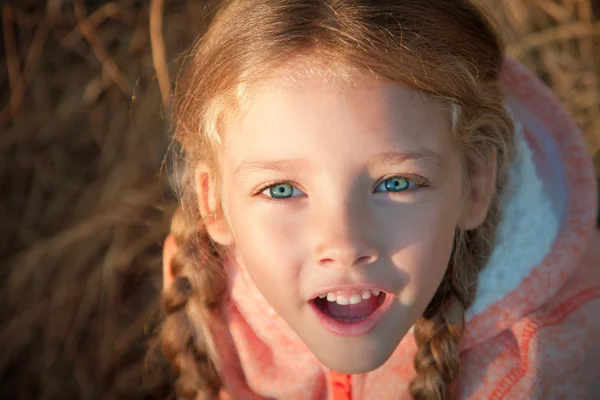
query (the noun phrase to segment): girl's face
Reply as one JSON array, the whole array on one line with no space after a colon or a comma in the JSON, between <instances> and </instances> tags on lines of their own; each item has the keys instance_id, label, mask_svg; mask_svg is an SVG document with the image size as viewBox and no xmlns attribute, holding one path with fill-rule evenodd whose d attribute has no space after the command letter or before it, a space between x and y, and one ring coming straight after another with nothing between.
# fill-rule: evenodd
<instances>
[{"instance_id":1,"label":"girl's face","mask_svg":"<svg viewBox=\"0 0 600 400\"><path fill-rule=\"evenodd\" d=\"M455 230L465 215L462 158L453 144L449 116L437 103L407 89L366 78L357 79L354 85L328 83L320 77L306 75L293 81L275 81L263 86L251 97L247 110L229 125L225 137L222 164L223 202L238 262L279 315L298 335L326 367L344 373L363 373L377 368L387 360L430 301L446 270L451 252Z\"/></svg>"}]
</instances>

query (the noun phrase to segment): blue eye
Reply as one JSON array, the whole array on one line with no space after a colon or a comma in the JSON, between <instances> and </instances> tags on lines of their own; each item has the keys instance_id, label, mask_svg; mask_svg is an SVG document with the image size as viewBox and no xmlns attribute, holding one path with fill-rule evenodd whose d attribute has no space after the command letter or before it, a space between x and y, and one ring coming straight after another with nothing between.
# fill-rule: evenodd
<instances>
[{"instance_id":1,"label":"blue eye","mask_svg":"<svg viewBox=\"0 0 600 400\"><path fill-rule=\"evenodd\" d=\"M284 200L300 196L304 193L292 184L285 182L276 183L262 189L261 193L265 196L274 200ZM375 192L387 192L398 193L413 189L419 186L425 185L417 183L410 179L400 176L394 176L389 178L382 180L375 189Z\"/></svg>"},{"instance_id":2,"label":"blue eye","mask_svg":"<svg viewBox=\"0 0 600 400\"><path fill-rule=\"evenodd\" d=\"M402 192L407 190L412 189L418 185L416 183L408 179L399 176L395 176L384 180L376 187L375 192Z\"/></svg>"},{"instance_id":3,"label":"blue eye","mask_svg":"<svg viewBox=\"0 0 600 400\"><path fill-rule=\"evenodd\" d=\"M286 199L292 197L294 194L294 189L298 190L292 185L288 183L281 183L270 186L263 191L267 196L277 199ZM267 193L264 192L269 192Z\"/></svg>"}]
</instances>

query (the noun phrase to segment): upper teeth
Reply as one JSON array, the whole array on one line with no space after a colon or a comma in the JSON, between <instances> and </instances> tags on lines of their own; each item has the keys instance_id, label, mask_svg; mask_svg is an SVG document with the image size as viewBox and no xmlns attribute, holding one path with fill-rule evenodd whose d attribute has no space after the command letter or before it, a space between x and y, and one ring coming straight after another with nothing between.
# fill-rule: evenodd
<instances>
[{"instance_id":1,"label":"upper teeth","mask_svg":"<svg viewBox=\"0 0 600 400\"><path fill-rule=\"evenodd\" d=\"M341 305L355 304L359 303L364 299L369 299L373 295L378 296L381 291L379 290L373 289L371 290L365 290L361 292L356 292L351 294L350 296L338 294L334 292L329 292L321 295L318 297L322 299L326 298L330 302L336 302Z\"/></svg>"}]
</instances>

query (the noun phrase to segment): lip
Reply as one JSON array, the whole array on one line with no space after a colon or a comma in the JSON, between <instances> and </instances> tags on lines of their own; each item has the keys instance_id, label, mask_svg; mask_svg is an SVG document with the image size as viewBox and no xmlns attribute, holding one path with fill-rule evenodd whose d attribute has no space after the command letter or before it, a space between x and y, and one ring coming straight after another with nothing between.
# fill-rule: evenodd
<instances>
[{"instance_id":1,"label":"lip","mask_svg":"<svg viewBox=\"0 0 600 400\"><path fill-rule=\"evenodd\" d=\"M385 298L382 304L370 315L364 320L353 322L343 322L330 317L323 313L318 307L314 301L309 301L309 303L322 325L331 332L339 336L350 337L354 337L363 335L374 329L378 323L389 309L394 301L396 296L384 291L385 293ZM365 287L361 285L360 288Z\"/></svg>"},{"instance_id":2,"label":"lip","mask_svg":"<svg viewBox=\"0 0 600 400\"><path fill-rule=\"evenodd\" d=\"M386 293L386 298L392 295L392 293L396 293L389 285L383 284L379 282L374 282L365 281L358 283L339 283L321 287L320 289L316 290L310 294L308 300L309 302L314 299L321 295L326 294L330 292L343 291L347 290L350 291L377 290L379 290Z\"/></svg>"}]
</instances>

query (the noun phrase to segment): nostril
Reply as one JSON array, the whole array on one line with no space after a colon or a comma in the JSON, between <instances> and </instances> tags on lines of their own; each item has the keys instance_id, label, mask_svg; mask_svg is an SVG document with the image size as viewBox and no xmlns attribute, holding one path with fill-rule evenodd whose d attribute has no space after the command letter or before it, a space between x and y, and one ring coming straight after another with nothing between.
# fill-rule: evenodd
<instances>
[{"instance_id":1,"label":"nostril","mask_svg":"<svg viewBox=\"0 0 600 400\"><path fill-rule=\"evenodd\" d=\"M330 258L324 258L320 260L320 264L326 266L330 265L334 263L334 260Z\"/></svg>"},{"instance_id":2,"label":"nostril","mask_svg":"<svg viewBox=\"0 0 600 400\"><path fill-rule=\"evenodd\" d=\"M365 255L367 256L362 256L357 259L355 263L356 264L360 265L365 264L371 264L376 261L377 257L373 255Z\"/></svg>"}]
</instances>

